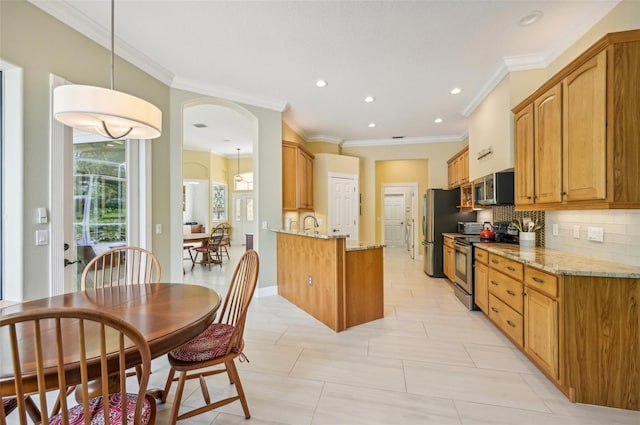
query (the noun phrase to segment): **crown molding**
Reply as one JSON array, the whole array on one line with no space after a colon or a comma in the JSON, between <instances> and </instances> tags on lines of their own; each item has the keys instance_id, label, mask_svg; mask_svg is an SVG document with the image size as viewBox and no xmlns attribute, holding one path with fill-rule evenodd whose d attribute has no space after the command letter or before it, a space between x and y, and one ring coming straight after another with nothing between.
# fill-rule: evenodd
<instances>
[{"instance_id":1,"label":"crown molding","mask_svg":"<svg viewBox=\"0 0 640 425\"><path fill-rule=\"evenodd\" d=\"M63 1L37 0L27 0L31 3L46 13L52 16L81 34L108 50L111 50L110 30L81 13L76 9ZM114 53L119 57L125 60L168 86L174 78L173 73L156 63L121 39L117 35L116 30L114 44Z\"/></svg>"},{"instance_id":2,"label":"crown molding","mask_svg":"<svg viewBox=\"0 0 640 425\"><path fill-rule=\"evenodd\" d=\"M277 111L282 112L288 108L287 102L282 101L259 98L248 94L222 87L209 85L192 80L176 76L171 84L173 88L189 91L204 95L221 98L232 101L254 106Z\"/></svg>"},{"instance_id":3,"label":"crown molding","mask_svg":"<svg viewBox=\"0 0 640 425\"><path fill-rule=\"evenodd\" d=\"M336 144L340 144L344 142L344 139L333 136L325 135L315 135L310 137L305 141L312 143L323 142Z\"/></svg>"},{"instance_id":4,"label":"crown molding","mask_svg":"<svg viewBox=\"0 0 640 425\"><path fill-rule=\"evenodd\" d=\"M466 140L469 134L465 131L459 135L439 136L413 137L398 139L382 139L360 140L349 140L345 141L340 145L343 147L353 147L376 146L405 145L454 142L461 142Z\"/></svg>"}]
</instances>

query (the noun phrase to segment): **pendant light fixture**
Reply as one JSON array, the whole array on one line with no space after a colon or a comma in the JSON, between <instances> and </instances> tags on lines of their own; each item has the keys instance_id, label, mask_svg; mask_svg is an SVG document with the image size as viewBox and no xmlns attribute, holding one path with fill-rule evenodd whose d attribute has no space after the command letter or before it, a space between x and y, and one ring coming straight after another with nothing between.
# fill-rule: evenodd
<instances>
[{"instance_id":1,"label":"pendant light fixture","mask_svg":"<svg viewBox=\"0 0 640 425\"><path fill-rule=\"evenodd\" d=\"M236 183L242 182L243 180L242 176L240 174L240 158L239 156L240 152L240 148L237 148L237 173L234 177L234 179Z\"/></svg>"},{"instance_id":2,"label":"pendant light fixture","mask_svg":"<svg viewBox=\"0 0 640 425\"><path fill-rule=\"evenodd\" d=\"M114 0L111 0L111 89L93 86L71 84L55 87L53 97L53 113L56 120L68 126L92 133L100 134L111 139L121 139L125 137L135 139L154 139L161 135L162 112L154 105L144 100L128 94L114 90Z\"/></svg>"}]
</instances>

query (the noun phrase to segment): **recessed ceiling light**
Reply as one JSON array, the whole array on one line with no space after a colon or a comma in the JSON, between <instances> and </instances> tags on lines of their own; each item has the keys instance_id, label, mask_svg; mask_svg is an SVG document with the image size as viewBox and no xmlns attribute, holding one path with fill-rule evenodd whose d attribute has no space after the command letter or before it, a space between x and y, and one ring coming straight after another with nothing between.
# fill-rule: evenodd
<instances>
[{"instance_id":1,"label":"recessed ceiling light","mask_svg":"<svg viewBox=\"0 0 640 425\"><path fill-rule=\"evenodd\" d=\"M375 101L375 98L371 96L367 96L364 100L365 102L370 103Z\"/></svg>"},{"instance_id":2,"label":"recessed ceiling light","mask_svg":"<svg viewBox=\"0 0 640 425\"><path fill-rule=\"evenodd\" d=\"M437 118L433 121L436 123L442 123L443 121L443 119L441 118Z\"/></svg>"},{"instance_id":3,"label":"recessed ceiling light","mask_svg":"<svg viewBox=\"0 0 640 425\"><path fill-rule=\"evenodd\" d=\"M460 94L462 91L463 90L457 87L456 87L452 89L451 89L450 93L453 95Z\"/></svg>"},{"instance_id":4,"label":"recessed ceiling light","mask_svg":"<svg viewBox=\"0 0 640 425\"><path fill-rule=\"evenodd\" d=\"M372 128L376 127L376 124L372 122L373 123L369 123L368 126L370 128Z\"/></svg>"},{"instance_id":5,"label":"recessed ceiling light","mask_svg":"<svg viewBox=\"0 0 640 425\"><path fill-rule=\"evenodd\" d=\"M528 26L533 24L540 20L543 14L542 12L538 10L534 10L520 19L519 24L521 26Z\"/></svg>"},{"instance_id":6,"label":"recessed ceiling light","mask_svg":"<svg viewBox=\"0 0 640 425\"><path fill-rule=\"evenodd\" d=\"M316 86L319 87L326 87L328 85L327 81L323 80L319 80L316 82Z\"/></svg>"}]
</instances>

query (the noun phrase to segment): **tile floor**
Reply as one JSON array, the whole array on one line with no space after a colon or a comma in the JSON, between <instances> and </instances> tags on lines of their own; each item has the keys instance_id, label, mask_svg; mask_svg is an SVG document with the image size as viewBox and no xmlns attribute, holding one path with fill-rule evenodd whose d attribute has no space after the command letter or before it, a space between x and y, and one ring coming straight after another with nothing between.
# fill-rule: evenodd
<instances>
[{"instance_id":1,"label":"tile floor","mask_svg":"<svg viewBox=\"0 0 640 425\"><path fill-rule=\"evenodd\" d=\"M488 424L640 424L640 412L571 403L479 312L470 312L456 299L446 279L429 278L422 272L422 261L412 261L402 249L385 248L385 318L336 333L279 296L257 298L252 301L245 334L245 352L251 363L238 364L252 415L251 424L314 424L452 424L465 425ZM197 265L192 272L186 267L185 281L208 285L223 294L234 263L242 254L241 247L233 247L231 254L232 262L210 271ZM246 423L239 404L234 403L219 410L186 420L181 423L222 425ZM166 359L156 359L151 384L161 385L166 374ZM182 404L198 403L202 397L196 382L189 382ZM233 391L224 377L209 377L211 388L223 393ZM158 424L166 424L172 398L170 394L167 404L158 406Z\"/></svg>"},{"instance_id":2,"label":"tile floor","mask_svg":"<svg viewBox=\"0 0 640 425\"><path fill-rule=\"evenodd\" d=\"M640 412L571 403L479 312L470 312L456 299L446 279L429 278L423 273L421 261L412 261L402 249L385 248L385 318L336 333L279 296L256 298L252 301L245 334L245 352L251 363L239 363L240 373L252 415L250 422L245 421L239 402L180 422L184 424L236 425L240 424L263 425L289 424L294 425L419 424L456 425L505 424L538 425L605 424L640 425ZM231 261L210 270L197 265L192 272L186 261L184 281L206 285L224 294L235 263L242 255L243 247L231 247ZM166 358L154 359L150 387L163 387L168 368ZM235 391L223 375L207 378L212 393L225 394ZM185 389L183 405L196 405L202 398L197 382L189 381ZM167 424L173 398L173 390L166 404L158 406L158 425ZM15 415L9 415L8 424L15 424Z\"/></svg>"}]
</instances>

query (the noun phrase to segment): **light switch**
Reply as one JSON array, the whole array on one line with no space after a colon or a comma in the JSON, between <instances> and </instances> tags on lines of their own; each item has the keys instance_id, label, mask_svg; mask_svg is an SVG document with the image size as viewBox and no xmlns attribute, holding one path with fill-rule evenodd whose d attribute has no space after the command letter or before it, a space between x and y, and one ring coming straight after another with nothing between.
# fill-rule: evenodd
<instances>
[{"instance_id":1,"label":"light switch","mask_svg":"<svg viewBox=\"0 0 640 425\"><path fill-rule=\"evenodd\" d=\"M580 237L580 226L578 225L574 225L573 228L573 237L577 239L581 238Z\"/></svg>"},{"instance_id":2,"label":"light switch","mask_svg":"<svg viewBox=\"0 0 640 425\"><path fill-rule=\"evenodd\" d=\"M589 241L603 242L604 240L604 229L601 227L588 227L587 231L587 237Z\"/></svg>"},{"instance_id":3,"label":"light switch","mask_svg":"<svg viewBox=\"0 0 640 425\"><path fill-rule=\"evenodd\" d=\"M162 224L156 224L155 227L155 233L158 234L162 234Z\"/></svg>"},{"instance_id":4,"label":"light switch","mask_svg":"<svg viewBox=\"0 0 640 425\"><path fill-rule=\"evenodd\" d=\"M558 224L557 223L553 223L555 224L552 224L552 232L553 236L558 236L559 234Z\"/></svg>"},{"instance_id":5,"label":"light switch","mask_svg":"<svg viewBox=\"0 0 640 425\"><path fill-rule=\"evenodd\" d=\"M36 230L36 246L48 245L49 240L48 237L49 237L48 230Z\"/></svg>"}]
</instances>

